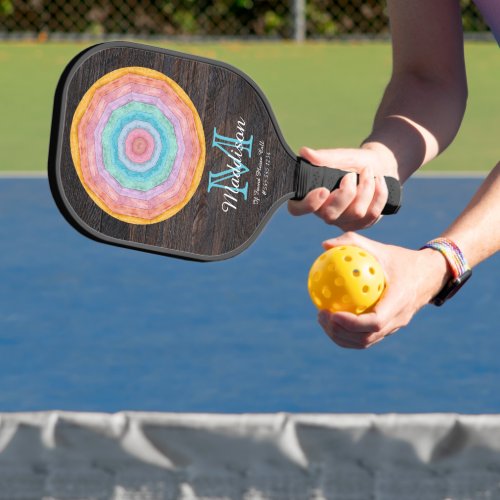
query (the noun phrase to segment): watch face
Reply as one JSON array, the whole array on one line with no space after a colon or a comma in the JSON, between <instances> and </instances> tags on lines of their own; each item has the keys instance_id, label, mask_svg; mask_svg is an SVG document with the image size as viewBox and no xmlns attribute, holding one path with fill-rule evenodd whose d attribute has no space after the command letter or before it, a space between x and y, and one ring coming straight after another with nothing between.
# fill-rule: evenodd
<instances>
[{"instance_id":1,"label":"watch face","mask_svg":"<svg viewBox=\"0 0 500 500\"><path fill-rule=\"evenodd\" d=\"M441 291L432 301L433 305L441 306L445 302L456 294L460 289L468 280L472 274L472 270L468 269L465 273L460 276L449 281L444 287Z\"/></svg>"}]
</instances>

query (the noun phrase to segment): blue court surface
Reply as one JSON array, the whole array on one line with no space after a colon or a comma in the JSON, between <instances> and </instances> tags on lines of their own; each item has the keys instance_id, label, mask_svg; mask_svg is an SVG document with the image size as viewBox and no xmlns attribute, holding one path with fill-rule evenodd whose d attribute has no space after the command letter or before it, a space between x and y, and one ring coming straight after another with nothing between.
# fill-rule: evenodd
<instances>
[{"instance_id":1,"label":"blue court surface","mask_svg":"<svg viewBox=\"0 0 500 500\"><path fill-rule=\"evenodd\" d=\"M206 412L428 412L492 413L500 411L500 329L499 325L500 255L478 266L470 282L455 299L439 309L428 305L409 326L368 351L343 350L331 342L316 323L316 313L305 288L309 267L321 251L320 241L340 233L313 216L293 219L282 206L252 247L236 258L216 263L189 262L103 245L84 238L65 222L51 199L47 179L0 179L0 411L65 410L112 412L122 410ZM404 190L404 207L397 216L388 217L364 234L382 241L416 248L437 235L458 214L482 180L473 178L427 179L409 180Z\"/></svg>"}]
</instances>

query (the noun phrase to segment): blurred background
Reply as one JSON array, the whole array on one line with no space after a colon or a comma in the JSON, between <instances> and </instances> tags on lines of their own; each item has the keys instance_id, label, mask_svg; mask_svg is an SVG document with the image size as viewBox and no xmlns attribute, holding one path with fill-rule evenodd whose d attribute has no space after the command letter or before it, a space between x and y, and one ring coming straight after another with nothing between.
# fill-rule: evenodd
<instances>
[{"instance_id":1,"label":"blurred background","mask_svg":"<svg viewBox=\"0 0 500 500\"><path fill-rule=\"evenodd\" d=\"M209 1L181 0L174 1L160 0L107 0L103 1L87 0L0 0L0 38L16 38L107 37L121 35L147 37L217 37L299 39L310 38L332 39L348 35L380 37L388 34L388 22L385 12L385 2L378 0L222 0ZM488 30L471 0L461 0L464 28L468 34L484 35Z\"/></svg>"},{"instance_id":2,"label":"blurred background","mask_svg":"<svg viewBox=\"0 0 500 500\"><path fill-rule=\"evenodd\" d=\"M132 39L223 61L241 69L254 79L267 95L287 142L295 151L305 144L311 147L357 147L370 132L374 114L391 73L391 50L385 0L216 0L212 1L118 0L0 0L0 108L3 118L0 122L0 172L45 172L53 95L59 77L67 62L88 45L111 39ZM484 131L499 128L498 112L492 104L500 71L496 44L471 0L461 0L470 95L467 113L456 141L439 157L421 171L488 171L497 160L496 145Z\"/></svg>"}]
</instances>

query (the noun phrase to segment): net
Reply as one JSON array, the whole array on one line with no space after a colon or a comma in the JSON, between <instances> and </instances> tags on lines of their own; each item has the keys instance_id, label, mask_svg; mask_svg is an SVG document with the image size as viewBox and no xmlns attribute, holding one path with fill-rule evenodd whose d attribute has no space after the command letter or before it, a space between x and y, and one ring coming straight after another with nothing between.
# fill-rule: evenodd
<instances>
[{"instance_id":1,"label":"net","mask_svg":"<svg viewBox=\"0 0 500 500\"><path fill-rule=\"evenodd\" d=\"M365 414L265 414L261 415L137 413L100 414L84 413L42 412L43 413L0 414L0 499L5 500L98 500L234 499L395 500L469 500L500 499L500 415L473 416L450 414L379 415Z\"/></svg>"}]
</instances>

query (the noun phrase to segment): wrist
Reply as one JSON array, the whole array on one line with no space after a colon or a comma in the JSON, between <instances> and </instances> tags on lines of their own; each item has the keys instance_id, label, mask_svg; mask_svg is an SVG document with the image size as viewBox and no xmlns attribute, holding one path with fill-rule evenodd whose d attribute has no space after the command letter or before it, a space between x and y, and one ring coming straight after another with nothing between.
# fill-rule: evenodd
<instances>
[{"instance_id":1,"label":"wrist","mask_svg":"<svg viewBox=\"0 0 500 500\"><path fill-rule=\"evenodd\" d=\"M446 259L441 253L429 248L424 248L418 251L423 260L419 268L426 270L424 278L425 282L424 286L425 292L425 299L426 303L431 302L434 297L441 291L448 281L452 278L452 274Z\"/></svg>"},{"instance_id":2,"label":"wrist","mask_svg":"<svg viewBox=\"0 0 500 500\"><path fill-rule=\"evenodd\" d=\"M453 297L468 280L472 274L472 271L460 248L456 244L452 239L441 237L432 240L425 244L421 249L430 249L443 256L447 265L448 271L451 276L439 292L432 298L431 302L436 306L440 306L446 302L449 298Z\"/></svg>"},{"instance_id":3,"label":"wrist","mask_svg":"<svg viewBox=\"0 0 500 500\"><path fill-rule=\"evenodd\" d=\"M397 160L393 152L387 146L380 142L368 140L361 145L361 149L368 150L374 152L379 158L380 163L382 166L382 171L377 173L379 173L399 179L398 165Z\"/></svg>"}]
</instances>

